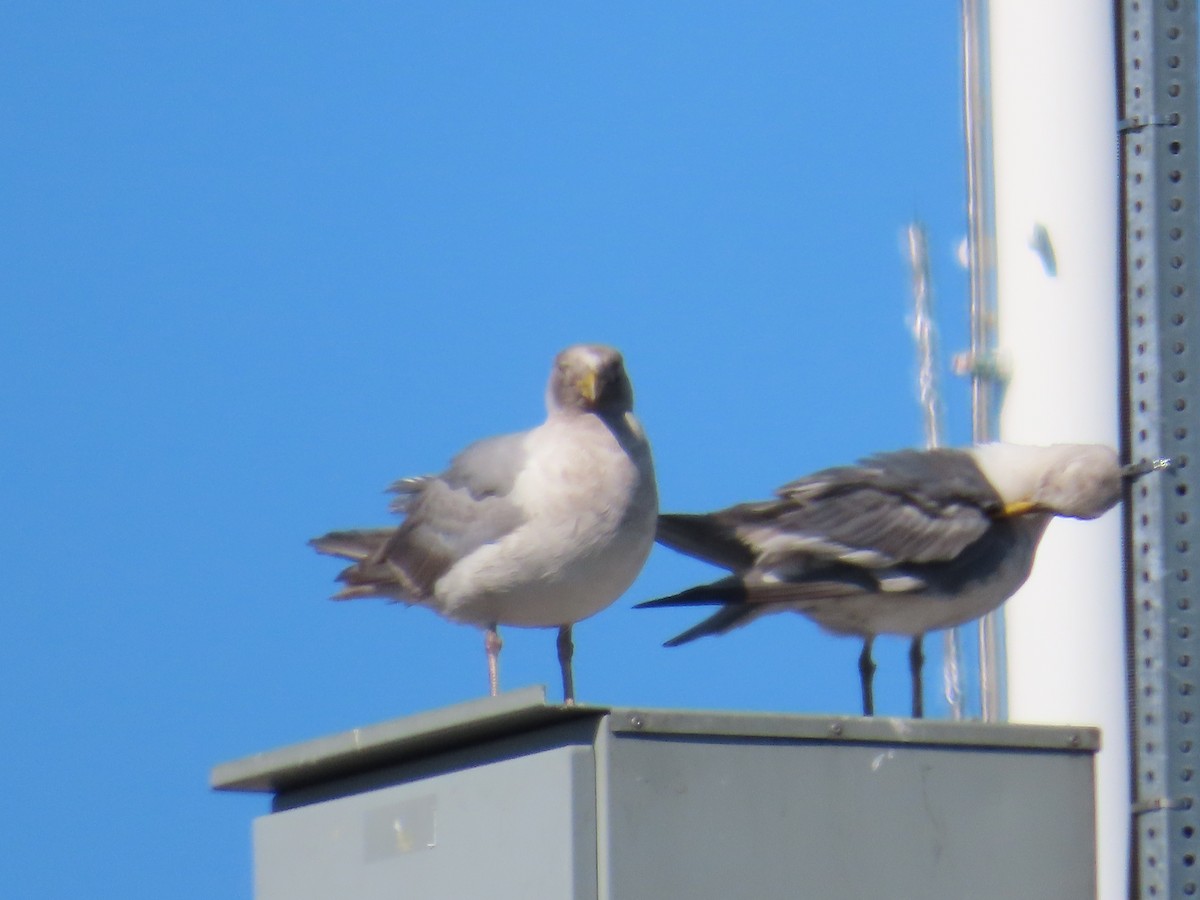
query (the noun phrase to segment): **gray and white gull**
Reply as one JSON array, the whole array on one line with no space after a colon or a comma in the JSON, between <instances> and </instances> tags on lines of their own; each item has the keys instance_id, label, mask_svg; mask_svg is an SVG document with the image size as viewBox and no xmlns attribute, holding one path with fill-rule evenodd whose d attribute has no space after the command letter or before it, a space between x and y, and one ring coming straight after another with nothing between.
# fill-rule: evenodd
<instances>
[{"instance_id":1,"label":"gray and white gull","mask_svg":"<svg viewBox=\"0 0 1200 900\"><path fill-rule=\"evenodd\" d=\"M995 443L960 449L905 450L873 455L854 465L826 469L782 486L770 500L740 504L708 515L660 515L656 540L676 550L731 571L729 577L637 606L718 605L718 612L665 643L673 647L706 635L723 634L764 614L790 610L802 613L835 634L856 636L864 640L859 662L864 715L874 714L872 642L880 633L910 636L914 717L922 715L921 638L927 632L960 625L996 609L1027 580L1043 532L1054 516L1094 519L1115 505L1122 496L1122 482L1149 470L1146 465L1121 467L1114 449L1101 445L1029 446Z\"/></svg>"},{"instance_id":2,"label":"gray and white gull","mask_svg":"<svg viewBox=\"0 0 1200 900\"><path fill-rule=\"evenodd\" d=\"M611 347L585 344L569 347L556 356L546 392L547 420L529 431L493 437L469 445L441 475L401 479L389 488L397 495L391 509L406 516L400 526L332 532L309 542L317 551L354 561L337 578L345 584L334 599L375 597L427 607L450 620L484 628L490 692L498 693L499 626L555 627L565 702L574 702L572 625L608 607L628 588L642 568L654 541L658 502L650 447L633 411L633 391L620 353Z\"/></svg>"}]
</instances>

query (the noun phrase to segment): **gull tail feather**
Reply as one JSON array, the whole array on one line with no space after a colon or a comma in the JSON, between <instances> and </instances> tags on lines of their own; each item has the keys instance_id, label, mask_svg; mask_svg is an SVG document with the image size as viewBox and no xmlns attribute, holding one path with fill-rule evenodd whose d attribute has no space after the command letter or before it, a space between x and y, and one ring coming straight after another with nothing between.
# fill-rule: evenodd
<instances>
[{"instance_id":1,"label":"gull tail feather","mask_svg":"<svg viewBox=\"0 0 1200 900\"><path fill-rule=\"evenodd\" d=\"M309 545L320 553L356 561L364 560L375 556L395 532L395 528L379 528L377 529L361 529L331 532L309 541Z\"/></svg>"},{"instance_id":2,"label":"gull tail feather","mask_svg":"<svg viewBox=\"0 0 1200 900\"><path fill-rule=\"evenodd\" d=\"M310 546L321 553L350 560L354 563L341 571L335 579L346 585L332 597L336 600L382 597L394 602L413 602L413 598L419 594L402 572L382 559L390 541L396 532L396 528L377 528L332 532L309 541Z\"/></svg>"}]
</instances>

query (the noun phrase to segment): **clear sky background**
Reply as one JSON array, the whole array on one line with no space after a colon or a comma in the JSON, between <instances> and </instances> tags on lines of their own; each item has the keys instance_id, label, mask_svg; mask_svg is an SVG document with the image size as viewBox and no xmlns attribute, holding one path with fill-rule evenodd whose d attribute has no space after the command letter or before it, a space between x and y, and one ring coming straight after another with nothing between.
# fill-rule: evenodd
<instances>
[{"instance_id":1,"label":"clear sky background","mask_svg":"<svg viewBox=\"0 0 1200 900\"><path fill-rule=\"evenodd\" d=\"M0 610L0 894L36 898L250 898L250 821L268 809L263 796L213 794L206 783L212 765L244 755L477 697L487 690L481 634L417 608L327 601L338 564L304 545L326 529L387 523L385 486L396 477L438 470L471 439L537 424L552 355L575 341L609 342L623 350L656 457L663 509L698 512L753 498L814 469L922 441L902 231L915 216L928 224L945 355L966 344L965 277L954 256L965 227L957 4L835 3L240 3L20 2L0 11L0 230L1 495L5 594ZM858 712L857 641L829 637L797 616L777 616L725 637L666 651L659 644L699 618L701 611L632 611L632 604L714 578L718 572L659 548L625 598L576 629L579 698L597 704L829 713ZM545 683L559 697L553 632L506 630L502 687ZM877 646L879 711L907 712L906 642L883 638ZM967 439L967 386L945 377L950 439Z\"/></svg>"}]
</instances>

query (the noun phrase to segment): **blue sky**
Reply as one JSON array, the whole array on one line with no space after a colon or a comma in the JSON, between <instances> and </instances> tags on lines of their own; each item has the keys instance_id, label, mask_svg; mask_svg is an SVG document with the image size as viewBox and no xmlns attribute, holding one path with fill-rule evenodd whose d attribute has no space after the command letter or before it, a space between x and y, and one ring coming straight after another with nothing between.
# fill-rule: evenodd
<instances>
[{"instance_id":1,"label":"blue sky","mask_svg":"<svg viewBox=\"0 0 1200 900\"><path fill-rule=\"evenodd\" d=\"M657 462L663 509L696 512L751 498L810 470L921 441L901 231L915 215L929 226L945 354L965 344L965 278L953 255L965 227L957 4L471 3L13 3L1 13L0 265L5 602L0 605L0 770L6 804L0 879L5 895L50 898L251 897L250 822L267 800L208 791L210 767L243 755L476 697L487 688L481 635L419 609L327 602L337 565L304 544L327 529L387 522L385 487L395 477L437 470L470 439L536 425L552 355L575 341L609 342L623 350ZM659 644L698 618L697 611L632 611L632 604L712 578L715 571L657 548L642 576L619 603L576 629L579 698L599 704L856 713L858 643L829 637L798 617L778 616L726 637L668 651ZM502 685L557 684L553 632L507 630ZM879 711L907 711L906 643L884 638L877 647ZM950 438L967 438L967 388L946 377Z\"/></svg>"}]
</instances>

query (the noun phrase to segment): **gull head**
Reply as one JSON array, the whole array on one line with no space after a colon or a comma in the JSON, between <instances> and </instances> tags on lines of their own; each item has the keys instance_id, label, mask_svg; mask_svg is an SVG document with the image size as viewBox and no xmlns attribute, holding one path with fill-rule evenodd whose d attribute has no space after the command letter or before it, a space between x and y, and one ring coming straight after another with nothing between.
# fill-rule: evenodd
<instances>
[{"instance_id":1,"label":"gull head","mask_svg":"<svg viewBox=\"0 0 1200 900\"><path fill-rule=\"evenodd\" d=\"M633 406L633 393L620 352L611 347L594 344L579 344L566 348L556 356L547 391L547 407L550 412L561 411L594 412L620 415L631 411Z\"/></svg>"},{"instance_id":2,"label":"gull head","mask_svg":"<svg viewBox=\"0 0 1200 900\"><path fill-rule=\"evenodd\" d=\"M1059 444L1045 448L1044 464L1030 500L1037 507L1059 515L1083 519L1097 518L1111 508L1120 500L1126 475L1119 463L1116 451L1106 445L1086 444Z\"/></svg>"}]
</instances>

